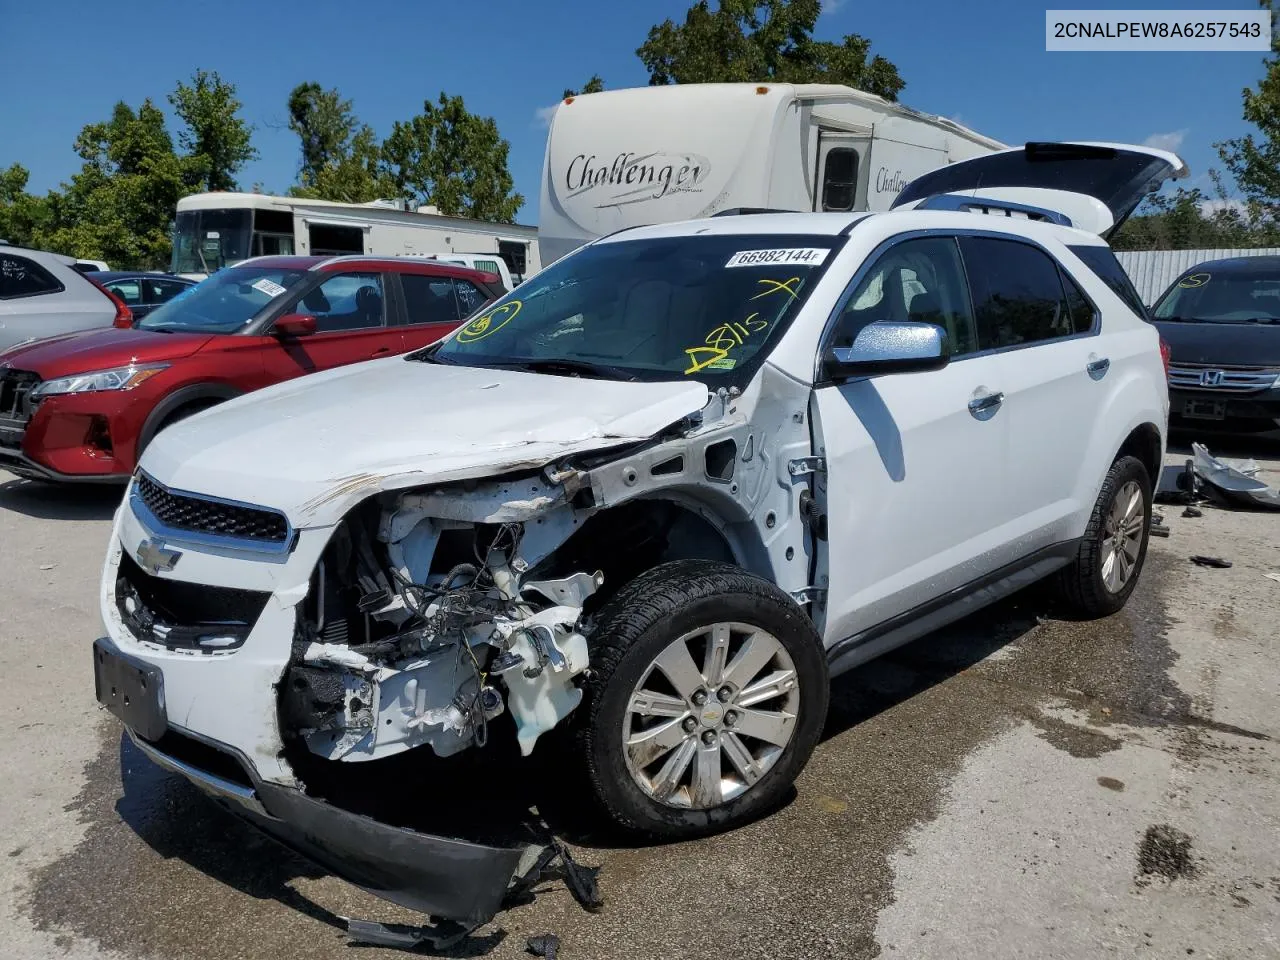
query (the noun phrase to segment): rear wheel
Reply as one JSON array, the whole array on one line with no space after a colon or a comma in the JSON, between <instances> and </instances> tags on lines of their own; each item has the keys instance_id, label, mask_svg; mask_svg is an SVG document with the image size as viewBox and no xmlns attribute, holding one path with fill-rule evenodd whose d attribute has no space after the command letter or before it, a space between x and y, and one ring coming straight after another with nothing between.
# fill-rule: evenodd
<instances>
[{"instance_id":1,"label":"rear wheel","mask_svg":"<svg viewBox=\"0 0 1280 960\"><path fill-rule=\"evenodd\" d=\"M624 587L601 613L592 636L591 668L577 722L576 753L596 800L613 821L636 832L662 838L682 838L728 829L767 811L781 800L808 759L821 733L828 702L828 675L819 637L805 613L775 585L730 565L705 561L682 561L660 565Z\"/></svg>"},{"instance_id":2,"label":"rear wheel","mask_svg":"<svg viewBox=\"0 0 1280 960\"><path fill-rule=\"evenodd\" d=\"M1105 479L1074 562L1059 574L1058 594L1073 613L1090 618L1108 616L1122 608L1135 588L1144 563L1148 545L1152 498L1151 481L1145 467L1135 457L1125 456L1114 462Z\"/></svg>"}]
</instances>

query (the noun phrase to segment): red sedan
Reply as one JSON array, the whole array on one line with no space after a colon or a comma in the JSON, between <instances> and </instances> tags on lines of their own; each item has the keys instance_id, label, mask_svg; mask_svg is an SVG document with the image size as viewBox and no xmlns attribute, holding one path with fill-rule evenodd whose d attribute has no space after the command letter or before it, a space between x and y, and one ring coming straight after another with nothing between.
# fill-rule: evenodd
<instances>
[{"instance_id":1,"label":"red sedan","mask_svg":"<svg viewBox=\"0 0 1280 960\"><path fill-rule=\"evenodd\" d=\"M222 270L133 324L127 317L117 327L30 342L0 353L0 467L27 478L66 481L115 481L128 479L147 443L165 426L221 401L298 376L423 347L451 331L464 318L505 292L495 275L431 261L363 256L327 257L260 257Z\"/></svg>"}]
</instances>

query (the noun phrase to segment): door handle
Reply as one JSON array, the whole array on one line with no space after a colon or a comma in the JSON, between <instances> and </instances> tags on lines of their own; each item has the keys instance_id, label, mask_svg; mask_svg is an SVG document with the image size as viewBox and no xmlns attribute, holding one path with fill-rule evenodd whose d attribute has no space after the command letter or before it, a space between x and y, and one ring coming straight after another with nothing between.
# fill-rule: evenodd
<instances>
[{"instance_id":1,"label":"door handle","mask_svg":"<svg viewBox=\"0 0 1280 960\"><path fill-rule=\"evenodd\" d=\"M978 419L985 419L994 414L1005 398L1003 392L993 392L975 398L969 401L968 406L970 413Z\"/></svg>"},{"instance_id":2,"label":"door handle","mask_svg":"<svg viewBox=\"0 0 1280 960\"><path fill-rule=\"evenodd\" d=\"M1109 371L1110 362L1108 358L1092 359L1087 365L1086 369L1091 378L1099 381Z\"/></svg>"}]
</instances>

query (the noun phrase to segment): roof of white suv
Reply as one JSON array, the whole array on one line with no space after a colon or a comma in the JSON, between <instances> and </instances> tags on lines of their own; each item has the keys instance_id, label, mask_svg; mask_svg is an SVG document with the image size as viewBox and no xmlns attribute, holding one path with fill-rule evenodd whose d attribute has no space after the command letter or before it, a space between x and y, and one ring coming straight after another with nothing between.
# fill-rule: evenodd
<instances>
[{"instance_id":1,"label":"roof of white suv","mask_svg":"<svg viewBox=\"0 0 1280 960\"><path fill-rule=\"evenodd\" d=\"M969 212L904 209L877 213L756 213L720 216L697 220L679 221L625 229L595 241L599 243L698 235L822 235L837 236L849 232L855 225L865 221L892 222L894 231L963 229L1000 231L1037 239L1054 238L1059 242L1083 245L1105 246L1106 242L1096 234L1083 230L1029 219Z\"/></svg>"}]
</instances>

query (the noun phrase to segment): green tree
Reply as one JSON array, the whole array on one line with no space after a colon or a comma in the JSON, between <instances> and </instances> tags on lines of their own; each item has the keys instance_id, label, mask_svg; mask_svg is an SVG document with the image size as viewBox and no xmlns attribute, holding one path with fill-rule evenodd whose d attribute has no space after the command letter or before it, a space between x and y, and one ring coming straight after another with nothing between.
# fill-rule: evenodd
<instances>
[{"instance_id":1,"label":"green tree","mask_svg":"<svg viewBox=\"0 0 1280 960\"><path fill-rule=\"evenodd\" d=\"M1280 245L1280 233L1276 221L1255 204L1228 202L1223 186L1218 182L1216 203L1197 188L1181 188L1171 195L1158 195L1147 200L1138 214L1130 218L1110 241L1113 248L1120 250L1148 250L1242 248Z\"/></svg>"},{"instance_id":2,"label":"green tree","mask_svg":"<svg viewBox=\"0 0 1280 960\"><path fill-rule=\"evenodd\" d=\"M350 101L342 98L337 89L324 90L315 82L300 84L292 91L288 102L289 126L299 137L301 149L299 184L289 190L292 195L344 202L360 203L394 195L398 188L383 167L381 147L373 131L357 120Z\"/></svg>"},{"instance_id":3,"label":"green tree","mask_svg":"<svg viewBox=\"0 0 1280 960\"><path fill-rule=\"evenodd\" d=\"M707 0L700 0L689 9L681 26L669 19L651 29L646 41L636 52L650 73L650 84L729 82L841 83L894 100L905 85L894 65L879 54L868 60L871 41L857 34L846 35L840 43L815 40L812 35L821 11L821 0L722 0L713 12Z\"/></svg>"},{"instance_id":4,"label":"green tree","mask_svg":"<svg viewBox=\"0 0 1280 960\"><path fill-rule=\"evenodd\" d=\"M565 89L563 94L563 98L574 97L587 94L602 92L605 88L604 82L598 74L593 74L581 90Z\"/></svg>"},{"instance_id":5,"label":"green tree","mask_svg":"<svg viewBox=\"0 0 1280 960\"><path fill-rule=\"evenodd\" d=\"M383 147L383 160L400 196L415 196L420 203L436 205L443 214L499 222L512 222L524 199L513 191L513 180L508 168L509 143L501 137L494 119L475 115L466 110L462 97L441 93L437 105L426 100L422 113L405 122L396 122Z\"/></svg>"},{"instance_id":6,"label":"green tree","mask_svg":"<svg viewBox=\"0 0 1280 960\"><path fill-rule=\"evenodd\" d=\"M1216 145L1224 163L1232 174L1247 200L1259 206L1271 216L1280 216L1280 33L1276 8L1271 0L1261 0L1260 5L1271 13L1273 25L1272 36L1272 55L1264 60L1265 74L1255 89L1246 88L1242 91L1244 120L1257 128L1257 136L1251 133Z\"/></svg>"},{"instance_id":7,"label":"green tree","mask_svg":"<svg viewBox=\"0 0 1280 960\"><path fill-rule=\"evenodd\" d=\"M26 191L30 172L16 162L6 170L0 170L0 239L17 246L32 246L48 225L50 214L48 201L44 198L34 196Z\"/></svg>"},{"instance_id":8,"label":"green tree","mask_svg":"<svg viewBox=\"0 0 1280 960\"><path fill-rule=\"evenodd\" d=\"M189 84L180 82L167 99L185 126L178 136L179 143L186 152L185 160L191 185L201 190L222 191L238 189L235 174L259 155L252 145L252 127L239 114L242 104L236 97L235 86L224 81L217 72L196 70Z\"/></svg>"},{"instance_id":9,"label":"green tree","mask_svg":"<svg viewBox=\"0 0 1280 960\"><path fill-rule=\"evenodd\" d=\"M75 256L103 260L120 267L158 267L168 263L171 225L177 201L187 190L188 165L174 151L172 139L165 127L164 115L148 98L136 111L124 102L118 102L109 121L85 126L76 140L76 151L85 163L61 192L50 192L48 226L35 237L43 247Z\"/></svg>"}]
</instances>

